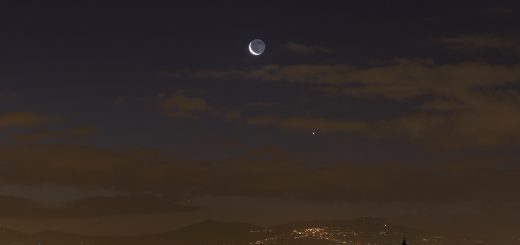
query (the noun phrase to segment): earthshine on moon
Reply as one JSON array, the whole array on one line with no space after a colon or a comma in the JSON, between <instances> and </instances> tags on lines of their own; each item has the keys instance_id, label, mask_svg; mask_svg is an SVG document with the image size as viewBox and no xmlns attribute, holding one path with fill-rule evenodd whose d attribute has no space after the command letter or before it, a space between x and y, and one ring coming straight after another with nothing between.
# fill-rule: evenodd
<instances>
[{"instance_id":1,"label":"earthshine on moon","mask_svg":"<svg viewBox=\"0 0 520 245\"><path fill-rule=\"evenodd\" d=\"M265 50L265 43L260 39L253 39L249 44L249 50L251 54L257 56L262 54Z\"/></svg>"}]
</instances>

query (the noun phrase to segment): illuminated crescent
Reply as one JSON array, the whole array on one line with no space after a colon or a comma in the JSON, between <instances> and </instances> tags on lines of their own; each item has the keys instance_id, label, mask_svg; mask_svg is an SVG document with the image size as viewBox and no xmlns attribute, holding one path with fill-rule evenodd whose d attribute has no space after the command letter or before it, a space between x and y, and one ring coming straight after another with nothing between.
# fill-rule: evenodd
<instances>
[{"instance_id":1,"label":"illuminated crescent","mask_svg":"<svg viewBox=\"0 0 520 245\"><path fill-rule=\"evenodd\" d=\"M250 42L249 47L249 49L250 53L257 56L261 54L259 53L254 52L251 46L252 42Z\"/></svg>"}]
</instances>

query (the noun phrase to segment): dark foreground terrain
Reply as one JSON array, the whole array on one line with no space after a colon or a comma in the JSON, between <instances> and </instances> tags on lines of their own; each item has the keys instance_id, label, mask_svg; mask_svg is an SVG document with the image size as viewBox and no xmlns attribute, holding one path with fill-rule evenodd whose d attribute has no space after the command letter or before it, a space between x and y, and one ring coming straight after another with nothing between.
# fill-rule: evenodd
<instances>
[{"instance_id":1,"label":"dark foreground terrain","mask_svg":"<svg viewBox=\"0 0 520 245\"><path fill-rule=\"evenodd\" d=\"M360 244L401 244L404 232L410 244L493 244L489 241L459 237L446 237L442 235L422 231L391 224L382 219L366 217L362 217L351 221L305 222L292 223L273 227L262 227L244 223L235 223L211 221L207 221L191 225L171 232L141 236L129 237L104 237L84 236L53 231L49 231L32 234L28 234L7 229L0 229L0 244L57 245L88 244L92 245L135 244L157 244L204 245L244 245L253 244L290 245L294 244L305 245ZM518 241L511 240L502 244L518 244Z\"/></svg>"}]
</instances>

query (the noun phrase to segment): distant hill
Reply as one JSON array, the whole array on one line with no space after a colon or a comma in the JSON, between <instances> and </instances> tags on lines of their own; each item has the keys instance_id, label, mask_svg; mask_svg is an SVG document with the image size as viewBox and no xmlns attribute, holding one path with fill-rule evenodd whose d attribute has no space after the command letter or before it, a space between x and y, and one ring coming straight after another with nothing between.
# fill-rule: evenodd
<instances>
[{"instance_id":1,"label":"distant hill","mask_svg":"<svg viewBox=\"0 0 520 245\"><path fill-rule=\"evenodd\" d=\"M0 228L0 243L3 244L7 243L10 241L17 241L26 238L26 234L16 231L8 229L2 228Z\"/></svg>"},{"instance_id":2,"label":"distant hill","mask_svg":"<svg viewBox=\"0 0 520 245\"><path fill-rule=\"evenodd\" d=\"M117 244L134 245L173 245L261 245L310 245L357 244L375 243L380 244L400 244L404 231L411 244L417 245L424 244L480 244L479 241L466 240L454 242L448 240L442 236L393 224L383 219L371 217L361 217L350 221L319 221L297 222L271 227L262 227L245 223L238 223L214 221L210 220L190 225L170 232L140 236L126 237L106 237L84 236L54 231L50 231L28 234L6 229L0 229L0 244L47 245L45 244L60 245L86 244L93 245L113 245Z\"/></svg>"},{"instance_id":3,"label":"distant hill","mask_svg":"<svg viewBox=\"0 0 520 245\"><path fill-rule=\"evenodd\" d=\"M246 244L258 237L252 231L262 229L261 227L244 223L236 223L213 221L210 220L188 226L171 232L146 236L139 238L143 243L141 244L183 244L188 245L217 244Z\"/></svg>"}]
</instances>

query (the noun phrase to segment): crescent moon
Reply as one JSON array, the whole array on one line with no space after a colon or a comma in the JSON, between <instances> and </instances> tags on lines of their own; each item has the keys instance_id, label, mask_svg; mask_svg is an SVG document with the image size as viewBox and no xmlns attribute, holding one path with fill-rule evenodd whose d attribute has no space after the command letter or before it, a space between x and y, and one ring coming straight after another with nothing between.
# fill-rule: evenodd
<instances>
[{"instance_id":1,"label":"crescent moon","mask_svg":"<svg viewBox=\"0 0 520 245\"><path fill-rule=\"evenodd\" d=\"M251 46L252 43L249 43L249 49L250 53L257 56L261 54L254 52Z\"/></svg>"}]
</instances>

